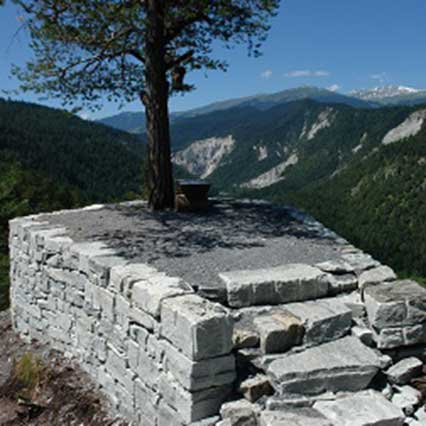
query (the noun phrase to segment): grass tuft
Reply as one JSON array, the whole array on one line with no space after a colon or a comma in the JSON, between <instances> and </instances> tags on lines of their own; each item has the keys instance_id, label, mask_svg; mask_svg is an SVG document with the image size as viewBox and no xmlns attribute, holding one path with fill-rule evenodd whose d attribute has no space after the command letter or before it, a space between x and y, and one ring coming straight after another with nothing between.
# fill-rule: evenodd
<instances>
[{"instance_id":1,"label":"grass tuft","mask_svg":"<svg viewBox=\"0 0 426 426\"><path fill-rule=\"evenodd\" d=\"M19 397L30 399L34 392L39 388L44 377L44 368L41 359L30 352L26 352L23 356L14 363L13 374L13 383Z\"/></svg>"}]
</instances>

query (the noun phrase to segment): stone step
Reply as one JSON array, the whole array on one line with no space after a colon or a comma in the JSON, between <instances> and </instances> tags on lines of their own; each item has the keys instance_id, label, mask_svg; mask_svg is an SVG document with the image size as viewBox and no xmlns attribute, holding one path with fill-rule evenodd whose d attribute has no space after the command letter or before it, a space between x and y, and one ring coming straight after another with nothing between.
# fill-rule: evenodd
<instances>
[{"instance_id":1,"label":"stone step","mask_svg":"<svg viewBox=\"0 0 426 426\"><path fill-rule=\"evenodd\" d=\"M252 307L240 309L235 320L235 349L259 346L259 341L263 353L284 353L294 345L314 346L341 338L350 333L353 315L351 309L339 298L334 297L313 301L309 301L266 307ZM293 323L299 324L300 332L292 339L292 335L280 318L294 318ZM277 350L268 350L269 346Z\"/></svg>"},{"instance_id":2,"label":"stone step","mask_svg":"<svg viewBox=\"0 0 426 426\"><path fill-rule=\"evenodd\" d=\"M347 335L350 331L352 323L352 312L344 303L340 302L338 298L328 298L315 301L308 301L301 303L293 303L285 305L285 309L298 318L304 326L305 330L303 344L307 346L314 346L331 341L336 340Z\"/></svg>"},{"instance_id":3,"label":"stone step","mask_svg":"<svg viewBox=\"0 0 426 426\"><path fill-rule=\"evenodd\" d=\"M220 279L225 283L227 292L227 301L229 306L237 308L259 305L272 305L317 299L327 296L330 286L330 276L318 268L304 264L289 264L273 268L254 270L231 271L219 274Z\"/></svg>"},{"instance_id":4,"label":"stone step","mask_svg":"<svg viewBox=\"0 0 426 426\"><path fill-rule=\"evenodd\" d=\"M380 360L377 354L371 349L361 343L357 338L349 336L338 340L307 349L299 353L283 355L270 362L267 372L271 379L273 385L279 394L296 393L294 394L314 395L327 392L349 391L353 392L365 389L379 370Z\"/></svg>"}]
</instances>

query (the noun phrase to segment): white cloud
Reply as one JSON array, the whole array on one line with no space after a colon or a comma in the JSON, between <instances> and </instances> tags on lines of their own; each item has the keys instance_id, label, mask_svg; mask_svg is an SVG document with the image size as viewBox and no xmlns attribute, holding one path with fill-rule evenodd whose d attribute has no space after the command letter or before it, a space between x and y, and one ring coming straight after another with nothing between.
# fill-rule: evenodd
<instances>
[{"instance_id":1,"label":"white cloud","mask_svg":"<svg viewBox=\"0 0 426 426\"><path fill-rule=\"evenodd\" d=\"M273 74L273 71L271 69L267 69L260 74L261 78L267 80L271 78Z\"/></svg>"},{"instance_id":2,"label":"white cloud","mask_svg":"<svg viewBox=\"0 0 426 426\"><path fill-rule=\"evenodd\" d=\"M323 70L292 70L294 71L290 71L285 74L285 77L295 78L300 77L323 77L330 76L330 72Z\"/></svg>"},{"instance_id":3,"label":"white cloud","mask_svg":"<svg viewBox=\"0 0 426 426\"><path fill-rule=\"evenodd\" d=\"M380 73L373 74L369 77L372 79L377 81L381 84L383 85L384 84L388 81L388 75L386 72L382 72Z\"/></svg>"},{"instance_id":4,"label":"white cloud","mask_svg":"<svg viewBox=\"0 0 426 426\"><path fill-rule=\"evenodd\" d=\"M330 72L321 70L319 71L315 71L313 72L313 76L322 77L330 76Z\"/></svg>"},{"instance_id":5,"label":"white cloud","mask_svg":"<svg viewBox=\"0 0 426 426\"><path fill-rule=\"evenodd\" d=\"M334 84L330 86L327 89L330 91L334 92L338 91L341 87L341 86L337 84Z\"/></svg>"},{"instance_id":6,"label":"white cloud","mask_svg":"<svg viewBox=\"0 0 426 426\"><path fill-rule=\"evenodd\" d=\"M310 76L310 74L311 72L307 70L294 70L296 71L291 71L285 74L286 77L303 77Z\"/></svg>"}]
</instances>

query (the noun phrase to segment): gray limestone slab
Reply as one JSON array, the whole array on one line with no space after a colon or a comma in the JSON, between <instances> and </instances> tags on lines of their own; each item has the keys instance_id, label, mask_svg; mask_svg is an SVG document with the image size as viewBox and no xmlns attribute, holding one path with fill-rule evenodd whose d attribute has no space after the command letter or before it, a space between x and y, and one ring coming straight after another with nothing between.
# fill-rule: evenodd
<instances>
[{"instance_id":1,"label":"gray limestone slab","mask_svg":"<svg viewBox=\"0 0 426 426\"><path fill-rule=\"evenodd\" d=\"M162 344L164 352L163 365L164 370L169 373L186 389L192 391L197 391L216 386L220 386L233 383L236 378L236 373L235 358L233 354L208 359L199 361L194 361L190 359L172 345L163 340Z\"/></svg>"},{"instance_id":2,"label":"gray limestone slab","mask_svg":"<svg viewBox=\"0 0 426 426\"><path fill-rule=\"evenodd\" d=\"M186 423L194 422L217 414L222 404L230 394L232 387L228 386L215 387L195 392L190 392L185 389L177 382L176 382L171 374L160 373L159 378L159 390L166 403L175 409Z\"/></svg>"},{"instance_id":3,"label":"gray limestone slab","mask_svg":"<svg viewBox=\"0 0 426 426\"><path fill-rule=\"evenodd\" d=\"M284 411L289 408L295 408L312 407L315 402L323 400L324 401L331 401L336 399L336 394L331 392L327 392L321 395L309 396L298 394L294 394L274 395L270 397L266 400L265 406L267 410L278 411Z\"/></svg>"},{"instance_id":4,"label":"gray limestone slab","mask_svg":"<svg viewBox=\"0 0 426 426\"><path fill-rule=\"evenodd\" d=\"M139 308L156 318L160 317L161 304L165 299L173 297L193 293L193 290L191 286L179 278L173 277L169 277L164 274L159 274L154 276L150 277L145 280L134 283L132 293L132 302Z\"/></svg>"},{"instance_id":5,"label":"gray limestone slab","mask_svg":"<svg viewBox=\"0 0 426 426\"><path fill-rule=\"evenodd\" d=\"M295 408L293 409L289 408L282 411L269 411L267 410L260 413L259 424L261 426L334 426L331 422L324 417L321 413L311 408Z\"/></svg>"},{"instance_id":6,"label":"gray limestone slab","mask_svg":"<svg viewBox=\"0 0 426 426\"><path fill-rule=\"evenodd\" d=\"M255 402L262 397L272 395L274 392L269 379L266 375L262 374L256 374L255 376L247 378L240 383L238 387L238 392L246 398L249 402Z\"/></svg>"},{"instance_id":7,"label":"gray limestone slab","mask_svg":"<svg viewBox=\"0 0 426 426\"><path fill-rule=\"evenodd\" d=\"M162 303L161 314L161 335L182 351L188 357L193 360L200 360L228 354L232 351L233 320L227 309L220 305L203 299L196 295L186 295L164 300Z\"/></svg>"},{"instance_id":8,"label":"gray limestone slab","mask_svg":"<svg viewBox=\"0 0 426 426\"><path fill-rule=\"evenodd\" d=\"M242 329L234 328L233 339L233 345L234 349L252 348L259 346L260 340L258 333L254 331L247 329L248 330Z\"/></svg>"},{"instance_id":9,"label":"gray limestone slab","mask_svg":"<svg viewBox=\"0 0 426 426\"><path fill-rule=\"evenodd\" d=\"M320 298L327 296L329 289L329 280L327 275L319 269L305 264L290 264L268 269L234 271L221 273L219 276L226 285L228 304L233 307L239 307L259 305L273 305Z\"/></svg>"},{"instance_id":10,"label":"gray limestone slab","mask_svg":"<svg viewBox=\"0 0 426 426\"><path fill-rule=\"evenodd\" d=\"M355 291L338 297L339 301L344 303L352 312L353 318L361 318L366 315L366 311L364 303L361 299L361 297L358 291Z\"/></svg>"},{"instance_id":11,"label":"gray limestone slab","mask_svg":"<svg viewBox=\"0 0 426 426\"><path fill-rule=\"evenodd\" d=\"M172 407L163 400L160 400L158 408L158 421L154 426L186 426L187 422L184 421L179 413ZM144 426L146 425L143 422L142 424Z\"/></svg>"},{"instance_id":12,"label":"gray limestone slab","mask_svg":"<svg viewBox=\"0 0 426 426\"><path fill-rule=\"evenodd\" d=\"M155 268L142 263L133 263L125 265L116 265L111 268L110 273L110 285L113 290L117 292L127 294L131 289L132 284L138 281L146 280L148 278L159 273Z\"/></svg>"},{"instance_id":13,"label":"gray limestone slab","mask_svg":"<svg viewBox=\"0 0 426 426\"><path fill-rule=\"evenodd\" d=\"M274 387L281 393L294 393L312 395L323 393L329 391L356 391L365 389L379 370L380 362L379 358L373 350L363 345L358 339L349 336L338 340L307 349L299 353L284 355L271 362L267 371L272 380Z\"/></svg>"},{"instance_id":14,"label":"gray limestone slab","mask_svg":"<svg viewBox=\"0 0 426 426\"><path fill-rule=\"evenodd\" d=\"M391 401L395 405L401 409L407 416L411 416L415 414L417 408L421 403L423 399L422 393L418 390L410 386L407 385L403 386L395 386Z\"/></svg>"},{"instance_id":15,"label":"gray limestone slab","mask_svg":"<svg viewBox=\"0 0 426 426\"><path fill-rule=\"evenodd\" d=\"M191 423L190 426L216 426L219 424L220 418L219 416L214 416L195 422Z\"/></svg>"},{"instance_id":16,"label":"gray limestone slab","mask_svg":"<svg viewBox=\"0 0 426 426\"><path fill-rule=\"evenodd\" d=\"M426 342L426 289L416 282L408 280L403 280L390 283L385 283L373 286L367 287L364 294L367 313L369 322L376 332L376 340L379 348L383 349L396 348L402 346L409 346Z\"/></svg>"},{"instance_id":17,"label":"gray limestone slab","mask_svg":"<svg viewBox=\"0 0 426 426\"><path fill-rule=\"evenodd\" d=\"M308 346L312 346L338 339L348 334L351 328L352 318L352 311L342 302L337 298L329 298L315 301L309 301L301 303L293 303L285 305L285 309L301 320L305 329L303 343Z\"/></svg>"},{"instance_id":18,"label":"gray limestone slab","mask_svg":"<svg viewBox=\"0 0 426 426\"><path fill-rule=\"evenodd\" d=\"M281 353L288 351L291 348L302 343L304 332L304 328L300 319L288 311L282 310L254 318L254 324L260 336L260 348L264 354Z\"/></svg>"},{"instance_id":19,"label":"gray limestone slab","mask_svg":"<svg viewBox=\"0 0 426 426\"><path fill-rule=\"evenodd\" d=\"M236 401L227 402L222 405L220 409L220 414L223 420L228 421L230 426L257 426L257 415L260 410L260 408L245 399L235 400Z\"/></svg>"},{"instance_id":20,"label":"gray limestone slab","mask_svg":"<svg viewBox=\"0 0 426 426\"><path fill-rule=\"evenodd\" d=\"M342 293L348 293L358 289L358 280L357 276L353 273L349 273L342 275L335 275L329 274L330 287L329 290L329 295L332 296L338 295Z\"/></svg>"},{"instance_id":21,"label":"gray limestone slab","mask_svg":"<svg viewBox=\"0 0 426 426\"><path fill-rule=\"evenodd\" d=\"M134 386L135 406L136 410L138 410L140 414L144 416L142 424L152 425L156 425L156 420L158 413L158 405L159 395L153 390L146 386L146 385L141 379L137 378L134 382Z\"/></svg>"},{"instance_id":22,"label":"gray limestone slab","mask_svg":"<svg viewBox=\"0 0 426 426\"><path fill-rule=\"evenodd\" d=\"M374 285L381 284L387 282L395 281L397 277L395 273L391 268L387 266L382 265L363 272L359 277L359 287L362 292L366 287Z\"/></svg>"},{"instance_id":23,"label":"gray limestone slab","mask_svg":"<svg viewBox=\"0 0 426 426\"><path fill-rule=\"evenodd\" d=\"M373 391L365 391L337 399L334 401L321 401L314 404L314 408L320 412L331 421L333 425L344 426L401 426L404 424L405 416L401 410L390 402L380 393Z\"/></svg>"},{"instance_id":24,"label":"gray limestone slab","mask_svg":"<svg viewBox=\"0 0 426 426\"><path fill-rule=\"evenodd\" d=\"M390 382L398 385L404 385L408 383L412 379L418 376L422 373L423 363L419 359L414 357L410 357L402 360L390 367L386 372L387 377Z\"/></svg>"},{"instance_id":25,"label":"gray limestone slab","mask_svg":"<svg viewBox=\"0 0 426 426\"><path fill-rule=\"evenodd\" d=\"M322 271L338 275L344 275L355 272L355 270L353 266L349 263L341 259L334 259L336 260L332 260L316 264L315 266L322 270Z\"/></svg>"},{"instance_id":26,"label":"gray limestone slab","mask_svg":"<svg viewBox=\"0 0 426 426\"><path fill-rule=\"evenodd\" d=\"M352 335L358 338L361 342L370 347L374 347L374 337L373 332L369 328L358 325L356 325L352 327L351 331Z\"/></svg>"},{"instance_id":27,"label":"gray limestone slab","mask_svg":"<svg viewBox=\"0 0 426 426\"><path fill-rule=\"evenodd\" d=\"M91 242L85 242L75 243L69 247L71 256L75 255L77 259L77 266L80 271L86 274L90 274L91 270L90 264L90 259L97 256L113 256L117 254L115 250L111 248L105 243L97 241Z\"/></svg>"},{"instance_id":28,"label":"gray limestone slab","mask_svg":"<svg viewBox=\"0 0 426 426\"><path fill-rule=\"evenodd\" d=\"M415 325L426 321L426 289L414 281L408 280L403 280L388 284L383 284L369 288L365 292L366 304L368 316L371 324L377 328L395 325Z\"/></svg>"},{"instance_id":29,"label":"gray limestone slab","mask_svg":"<svg viewBox=\"0 0 426 426\"><path fill-rule=\"evenodd\" d=\"M356 252L354 253L346 253L342 254L341 258L346 262L351 265L355 272L359 275L366 270L368 270L381 265L380 263L374 259L371 255L361 252Z\"/></svg>"}]
</instances>

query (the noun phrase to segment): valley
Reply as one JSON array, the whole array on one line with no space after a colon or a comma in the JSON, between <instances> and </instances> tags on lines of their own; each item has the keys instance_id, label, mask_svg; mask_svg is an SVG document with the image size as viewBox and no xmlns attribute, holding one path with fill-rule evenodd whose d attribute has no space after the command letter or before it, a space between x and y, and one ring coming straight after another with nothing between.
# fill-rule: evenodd
<instances>
[{"instance_id":1,"label":"valley","mask_svg":"<svg viewBox=\"0 0 426 426\"><path fill-rule=\"evenodd\" d=\"M175 121L172 127L175 161L193 174L210 181L221 193L238 197L265 198L277 203L290 204L305 210L334 230L383 262L391 264L402 276L426 276L426 247L422 237L425 233L426 203L426 131L425 126L426 110L424 105L374 108L355 108L349 105L320 103L308 99L279 105L263 110L248 105Z\"/></svg>"}]
</instances>

